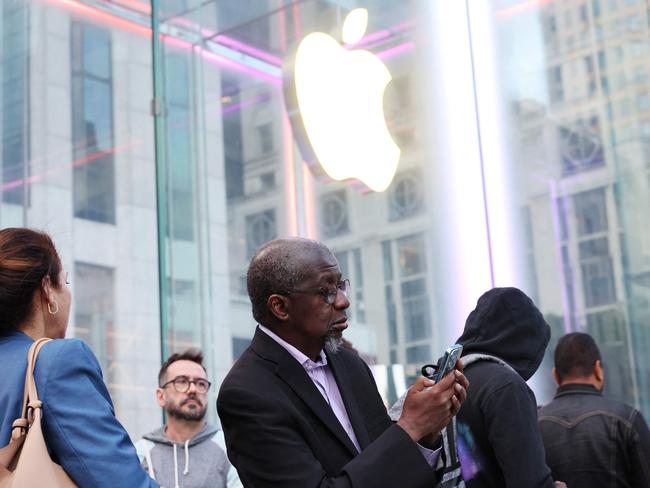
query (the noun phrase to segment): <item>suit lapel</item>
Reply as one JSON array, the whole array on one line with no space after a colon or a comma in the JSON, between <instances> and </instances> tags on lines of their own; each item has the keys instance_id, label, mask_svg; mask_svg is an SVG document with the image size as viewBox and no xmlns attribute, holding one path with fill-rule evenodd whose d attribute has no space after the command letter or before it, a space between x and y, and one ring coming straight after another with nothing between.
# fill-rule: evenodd
<instances>
[{"instance_id":1,"label":"suit lapel","mask_svg":"<svg viewBox=\"0 0 650 488\"><path fill-rule=\"evenodd\" d=\"M252 347L256 352L264 357L277 363L275 372L281 380L285 382L304 403L311 409L314 414L347 449L354 455L358 454L358 451L334 414L331 408L302 366L280 345L262 331L257 330L252 343Z\"/></svg>"},{"instance_id":2,"label":"suit lapel","mask_svg":"<svg viewBox=\"0 0 650 488\"><path fill-rule=\"evenodd\" d=\"M341 358L336 354L327 354L328 362L335 378L349 418L361 449L364 449L370 442L369 435L362 415L358 407L358 403L355 399L354 392L354 387L349 376L344 373L345 367L342 363Z\"/></svg>"}]
</instances>

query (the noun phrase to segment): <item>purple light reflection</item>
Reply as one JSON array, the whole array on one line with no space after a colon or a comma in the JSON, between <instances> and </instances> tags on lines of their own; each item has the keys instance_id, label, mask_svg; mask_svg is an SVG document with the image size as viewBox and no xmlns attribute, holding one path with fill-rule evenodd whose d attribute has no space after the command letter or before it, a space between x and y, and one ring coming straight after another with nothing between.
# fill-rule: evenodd
<instances>
[{"instance_id":1,"label":"purple light reflection","mask_svg":"<svg viewBox=\"0 0 650 488\"><path fill-rule=\"evenodd\" d=\"M226 106L222 111L222 115L226 115L236 111L242 108L251 106L270 100L271 95L267 93L268 94L263 94L241 102Z\"/></svg>"},{"instance_id":2,"label":"purple light reflection","mask_svg":"<svg viewBox=\"0 0 650 488\"><path fill-rule=\"evenodd\" d=\"M403 54L415 48L415 42L407 42L379 52L378 51L377 56L381 59L385 59L399 55Z\"/></svg>"},{"instance_id":3,"label":"purple light reflection","mask_svg":"<svg viewBox=\"0 0 650 488\"><path fill-rule=\"evenodd\" d=\"M264 51L227 36L223 35L220 35L215 38L215 41L222 45L226 46L261 59L276 66L282 66L282 59Z\"/></svg>"}]
</instances>

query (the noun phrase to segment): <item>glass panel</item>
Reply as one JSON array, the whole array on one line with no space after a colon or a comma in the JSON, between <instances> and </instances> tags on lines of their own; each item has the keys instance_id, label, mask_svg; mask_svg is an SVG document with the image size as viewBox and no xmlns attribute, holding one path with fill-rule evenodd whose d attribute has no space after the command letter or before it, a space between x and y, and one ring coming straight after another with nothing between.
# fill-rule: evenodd
<instances>
[{"instance_id":1,"label":"glass panel","mask_svg":"<svg viewBox=\"0 0 650 488\"><path fill-rule=\"evenodd\" d=\"M217 386L255 332L245 285L248 260L258 247L275 236L300 235L322 240L339 256L351 283L351 326L345 334L364 358L382 364L403 362L405 375L412 378L423 361L433 362L460 333L466 316L481 292L493 285L520 285L538 302L553 330L553 343L567 330L588 330L596 336L603 351L611 393L650 412L650 236L646 213L650 203L650 118L647 87L650 68L647 3L638 1L521 2L514 0L480 2L281 0L164 0L153 2L156 62L152 61L150 3L139 0L7 0L1 6L2 174L0 224L43 227L53 234L67 267L74 270L75 311L69 333L88 338L106 370L118 415L134 438L160 424L153 391L162 355L194 345L204 348L208 373ZM353 101L373 92L385 116L387 132L400 150L395 173L384 192L371 191L365 180L384 171L379 156L367 157L381 140L376 136L355 152L354 170L345 179L334 179L312 156L282 78L298 42L313 31L326 32L340 43L342 23L353 5L369 9L368 31L358 44L340 47L340 54L363 48L391 74L385 88L363 88ZM530 382L543 403L555 390L547 373L553 360L547 356L543 375ZM342 93L318 93L332 107L348 96L359 75L341 83ZM352 104L340 108L334 125L352 121ZM359 132L368 124L352 124Z\"/></svg>"},{"instance_id":2,"label":"glass panel","mask_svg":"<svg viewBox=\"0 0 650 488\"><path fill-rule=\"evenodd\" d=\"M72 63L71 84L72 141L74 153L74 211L76 217L106 223L115 224L115 196L113 116L111 54L111 40L109 31L79 22L73 22L71 26L71 57L76 61Z\"/></svg>"},{"instance_id":3,"label":"glass panel","mask_svg":"<svg viewBox=\"0 0 650 488\"><path fill-rule=\"evenodd\" d=\"M2 120L2 202L23 206L26 193L25 179L28 175L29 167L29 93L27 86L29 52L28 9L24 2L17 0L2 2L0 31L1 35L0 54L2 61L2 88L1 92Z\"/></svg>"},{"instance_id":4,"label":"glass panel","mask_svg":"<svg viewBox=\"0 0 650 488\"><path fill-rule=\"evenodd\" d=\"M160 361L160 345L154 144L151 112L152 86L151 40L145 2L128 2L135 10L125 9L124 2L98 2L43 0L10 0L0 3L0 79L2 179L1 227L23 225L47 231L52 236L70 277L73 302L67 335L85 339L98 358L118 416L134 440L159 426L162 419L154 395Z\"/></svg>"},{"instance_id":5,"label":"glass panel","mask_svg":"<svg viewBox=\"0 0 650 488\"><path fill-rule=\"evenodd\" d=\"M115 373L117 368L121 367L113 356L116 336L114 329L115 303L114 269L106 267L76 262L74 266L75 302L75 322L74 335L88 343L98 358L105 375L104 379L109 386L109 388L115 384L116 377Z\"/></svg>"},{"instance_id":6,"label":"glass panel","mask_svg":"<svg viewBox=\"0 0 650 488\"><path fill-rule=\"evenodd\" d=\"M503 170L518 177L510 191L511 202L529 207L530 217L528 224L533 246L520 245L532 251L532 262L528 265L541 308L553 327L552 346L563 333L577 329L591 333L599 344L606 366L606 393L643 408L646 417L650 412L650 363L647 351L650 341L647 275L649 271L647 208L650 198L648 182L647 145L641 133L650 116L645 103L645 80L650 64L647 18L650 13L647 2L594 0L589 3L577 0L524 4L506 0L492 0L489 25L495 35L474 41L493 45L495 72L478 69L475 76L479 84L498 78L500 85L492 93L496 104L486 97L478 99L479 111L490 107L502 114L503 157L510 162ZM544 374L533 381L540 403L548 400L554 389L547 370L552 364L552 347L548 348ZM516 236L519 224L511 222L507 231ZM487 181L494 168L485 165Z\"/></svg>"}]
</instances>

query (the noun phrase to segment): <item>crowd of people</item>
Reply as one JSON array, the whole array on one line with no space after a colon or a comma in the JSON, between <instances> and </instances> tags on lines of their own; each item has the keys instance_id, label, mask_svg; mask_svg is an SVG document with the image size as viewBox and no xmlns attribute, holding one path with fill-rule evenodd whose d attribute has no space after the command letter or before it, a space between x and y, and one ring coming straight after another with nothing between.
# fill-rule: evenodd
<instances>
[{"instance_id":1,"label":"crowd of people","mask_svg":"<svg viewBox=\"0 0 650 488\"><path fill-rule=\"evenodd\" d=\"M172 354L161 366L155 396L165 415L165 424L133 444L117 418L96 357L83 341L65 338L71 301L66 273L50 236L27 228L0 229L0 356L4 365L0 391L0 486L21 486L14 476L21 464L25 470L36 461L27 447L16 450L14 443L23 442L38 419L51 461L60 465L71 481L79 487L276 487L287 488L434 487L583 488L650 487L650 431L639 410L604 396L605 367L596 344L589 335L578 331L561 337L554 352L553 376L559 386L553 400L538 410L535 395L526 382L540 366L550 339L550 328L531 299L517 288L494 288L480 297L458 340L464 352L453 370L437 382L420 376L388 413L367 364L345 342L349 286L332 252L321 242L299 238L276 239L262 246L251 259L246 281L256 327L251 344L236 362L219 389L217 408L222 429L205 422L211 383L199 349ZM34 366L32 389L25 387L30 347L46 338ZM40 401L24 397L35 388Z\"/></svg>"}]
</instances>

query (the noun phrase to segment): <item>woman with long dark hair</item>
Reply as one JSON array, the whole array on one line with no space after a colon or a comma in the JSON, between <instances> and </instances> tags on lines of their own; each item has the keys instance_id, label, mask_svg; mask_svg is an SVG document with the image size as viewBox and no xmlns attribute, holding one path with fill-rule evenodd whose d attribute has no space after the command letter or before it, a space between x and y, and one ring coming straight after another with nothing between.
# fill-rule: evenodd
<instances>
[{"instance_id":1,"label":"woman with long dark hair","mask_svg":"<svg viewBox=\"0 0 650 488\"><path fill-rule=\"evenodd\" d=\"M10 442L13 421L21 415L28 350L34 341L43 338L56 339L46 343L39 354L34 374L38 394L43 403L42 416L43 435L53 461L60 464L77 485L99 487L158 487L141 468L135 450L127 433L115 417L112 402L104 382L98 361L86 344L78 339L64 339L69 317L71 294L68 287L67 276L53 242L47 234L26 228L7 228L0 230L0 358L2 365L0 376L0 448Z\"/></svg>"}]
</instances>

